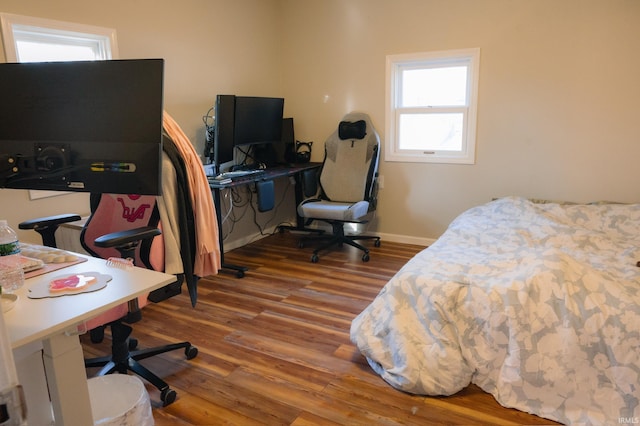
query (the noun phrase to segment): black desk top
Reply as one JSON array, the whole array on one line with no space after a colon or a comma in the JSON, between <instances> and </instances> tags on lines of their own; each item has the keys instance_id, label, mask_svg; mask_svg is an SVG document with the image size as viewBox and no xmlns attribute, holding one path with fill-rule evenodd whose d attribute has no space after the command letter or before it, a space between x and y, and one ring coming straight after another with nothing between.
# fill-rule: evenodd
<instances>
[{"instance_id":1,"label":"black desk top","mask_svg":"<svg viewBox=\"0 0 640 426\"><path fill-rule=\"evenodd\" d=\"M209 186L213 189L221 189L250 184L257 181L271 180L275 178L292 176L303 171L318 168L323 164L320 162L310 162L308 163L303 163L270 167L264 169L264 173L257 175L248 175L237 178L230 182L222 183L209 180Z\"/></svg>"}]
</instances>

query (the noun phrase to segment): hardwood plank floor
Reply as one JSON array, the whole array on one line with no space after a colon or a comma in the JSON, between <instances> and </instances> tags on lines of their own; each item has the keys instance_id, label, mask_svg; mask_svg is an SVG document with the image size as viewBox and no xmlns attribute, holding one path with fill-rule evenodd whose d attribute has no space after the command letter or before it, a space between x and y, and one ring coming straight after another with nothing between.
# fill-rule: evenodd
<instances>
[{"instance_id":1,"label":"hardwood plank floor","mask_svg":"<svg viewBox=\"0 0 640 426\"><path fill-rule=\"evenodd\" d=\"M319 263L309 262L311 249L297 249L297 236L286 233L271 236L225 254L226 262L249 266L250 270L242 280L226 273L200 280L198 305L192 309L186 293L158 304L151 304L144 308L142 321L134 325L134 333L143 348L187 339L199 348L199 355L188 362L181 350L143 361L153 372L160 372L178 394L178 400L166 407L160 407L158 391L148 385L156 425L212 425L225 424L248 425L276 424L302 426L315 425L407 424L412 425L536 425L556 423L525 413L501 407L492 397L473 385L450 397L428 397L405 394L388 385L374 373L348 338L351 320L367 306L396 271L423 247L382 241L381 247L371 249L371 260L365 264L356 250L350 247L321 256ZM94 345L85 334L82 338L86 356L101 355L109 351L110 340L108 334L103 343Z\"/></svg>"}]
</instances>

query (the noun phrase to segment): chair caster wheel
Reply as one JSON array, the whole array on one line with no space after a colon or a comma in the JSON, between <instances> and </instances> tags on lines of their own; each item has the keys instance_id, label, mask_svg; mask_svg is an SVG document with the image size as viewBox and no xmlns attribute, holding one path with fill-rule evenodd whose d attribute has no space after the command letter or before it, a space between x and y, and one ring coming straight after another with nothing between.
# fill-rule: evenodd
<instances>
[{"instance_id":1,"label":"chair caster wheel","mask_svg":"<svg viewBox=\"0 0 640 426\"><path fill-rule=\"evenodd\" d=\"M90 339L92 343L97 344L102 342L104 338L104 332L105 327L104 326L100 326L98 327L93 329L89 331L90 337Z\"/></svg>"},{"instance_id":2,"label":"chair caster wheel","mask_svg":"<svg viewBox=\"0 0 640 426\"><path fill-rule=\"evenodd\" d=\"M135 338L129 338L128 343L128 350L131 351L135 350L138 346L138 340Z\"/></svg>"},{"instance_id":3,"label":"chair caster wheel","mask_svg":"<svg viewBox=\"0 0 640 426\"><path fill-rule=\"evenodd\" d=\"M243 278L245 275L244 271L237 271L235 275L238 278Z\"/></svg>"},{"instance_id":4,"label":"chair caster wheel","mask_svg":"<svg viewBox=\"0 0 640 426\"><path fill-rule=\"evenodd\" d=\"M370 257L368 253L364 253L366 254L363 254L362 259L363 262L368 262L370 259Z\"/></svg>"},{"instance_id":5,"label":"chair caster wheel","mask_svg":"<svg viewBox=\"0 0 640 426\"><path fill-rule=\"evenodd\" d=\"M185 355L188 361L196 357L198 353L198 348L194 346L191 345L185 348Z\"/></svg>"},{"instance_id":6,"label":"chair caster wheel","mask_svg":"<svg viewBox=\"0 0 640 426\"><path fill-rule=\"evenodd\" d=\"M381 242L380 240L376 240L374 243L375 248L376 247L380 247L381 246Z\"/></svg>"},{"instance_id":7,"label":"chair caster wheel","mask_svg":"<svg viewBox=\"0 0 640 426\"><path fill-rule=\"evenodd\" d=\"M313 263L317 263L319 260L319 256L317 254L313 254L311 257L311 262Z\"/></svg>"},{"instance_id":8,"label":"chair caster wheel","mask_svg":"<svg viewBox=\"0 0 640 426\"><path fill-rule=\"evenodd\" d=\"M163 390L162 389L160 397L162 402L165 407L169 405L175 401L177 397L177 392L169 388L167 388Z\"/></svg>"}]
</instances>

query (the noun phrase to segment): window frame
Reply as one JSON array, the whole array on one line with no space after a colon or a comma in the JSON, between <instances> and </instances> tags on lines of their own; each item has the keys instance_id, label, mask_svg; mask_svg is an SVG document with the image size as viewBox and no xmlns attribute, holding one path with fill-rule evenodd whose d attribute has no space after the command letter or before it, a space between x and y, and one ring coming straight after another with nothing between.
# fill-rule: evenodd
<instances>
[{"instance_id":1,"label":"window frame","mask_svg":"<svg viewBox=\"0 0 640 426\"><path fill-rule=\"evenodd\" d=\"M475 164L477 109L480 55L480 48L462 49L390 55L386 56L386 138L385 161L431 163ZM460 106L439 105L414 107L402 107L398 105L402 88L402 74L404 70L448 67L465 66L467 70L467 84L466 105ZM400 149L398 141L398 125L402 113L407 114L423 113L430 114L463 113L462 150L440 150Z\"/></svg>"},{"instance_id":2,"label":"window frame","mask_svg":"<svg viewBox=\"0 0 640 426\"><path fill-rule=\"evenodd\" d=\"M117 59L118 55L116 33L115 29L89 25L12 14L0 13L0 25L2 29L3 44L7 62L20 62L17 43L24 38L30 38L38 40L65 40L72 44L96 45L100 53L100 59Z\"/></svg>"}]
</instances>

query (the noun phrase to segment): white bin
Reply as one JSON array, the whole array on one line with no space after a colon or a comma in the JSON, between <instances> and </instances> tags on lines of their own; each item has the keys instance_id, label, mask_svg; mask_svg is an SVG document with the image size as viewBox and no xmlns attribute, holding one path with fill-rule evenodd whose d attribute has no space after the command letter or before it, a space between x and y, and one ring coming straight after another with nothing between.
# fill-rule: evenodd
<instances>
[{"instance_id":1,"label":"white bin","mask_svg":"<svg viewBox=\"0 0 640 426\"><path fill-rule=\"evenodd\" d=\"M138 377L124 374L111 374L88 379L88 384L94 424L102 426L153 426L154 422L149 396L142 381Z\"/></svg>"}]
</instances>

